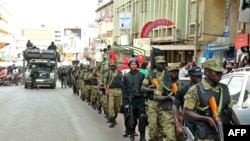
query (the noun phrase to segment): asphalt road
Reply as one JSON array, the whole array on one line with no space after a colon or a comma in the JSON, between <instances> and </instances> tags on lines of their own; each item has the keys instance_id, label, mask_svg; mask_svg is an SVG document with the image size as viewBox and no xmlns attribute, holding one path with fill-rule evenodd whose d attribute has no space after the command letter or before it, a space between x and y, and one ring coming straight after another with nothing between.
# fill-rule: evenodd
<instances>
[{"instance_id":1,"label":"asphalt road","mask_svg":"<svg viewBox=\"0 0 250 141\"><path fill-rule=\"evenodd\" d=\"M84 102L77 96L73 95L71 88L61 88L57 87L56 89L43 88L36 90L24 89L22 85L17 86L13 85L11 86L0 86L0 141L128 141L130 138L123 138L122 135L124 128L123 116L119 115L117 119L118 124L113 128L109 128L105 118L104 119L104 114L100 114L85 102ZM139 140L138 136L135 140Z\"/></svg>"}]
</instances>

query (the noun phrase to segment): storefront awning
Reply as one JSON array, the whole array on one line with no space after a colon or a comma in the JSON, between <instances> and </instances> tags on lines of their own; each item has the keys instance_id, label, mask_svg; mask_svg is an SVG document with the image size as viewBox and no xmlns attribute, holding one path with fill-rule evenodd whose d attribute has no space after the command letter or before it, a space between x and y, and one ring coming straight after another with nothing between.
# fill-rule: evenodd
<instances>
[{"instance_id":1,"label":"storefront awning","mask_svg":"<svg viewBox=\"0 0 250 141\"><path fill-rule=\"evenodd\" d=\"M231 48L229 47L234 45L230 42L225 42L227 43L206 43L204 46L204 57L208 58L208 59L213 57L214 52L216 52L227 51Z\"/></svg>"},{"instance_id":2,"label":"storefront awning","mask_svg":"<svg viewBox=\"0 0 250 141\"><path fill-rule=\"evenodd\" d=\"M151 47L157 48L161 50L194 50L194 45L154 45Z\"/></svg>"}]
</instances>

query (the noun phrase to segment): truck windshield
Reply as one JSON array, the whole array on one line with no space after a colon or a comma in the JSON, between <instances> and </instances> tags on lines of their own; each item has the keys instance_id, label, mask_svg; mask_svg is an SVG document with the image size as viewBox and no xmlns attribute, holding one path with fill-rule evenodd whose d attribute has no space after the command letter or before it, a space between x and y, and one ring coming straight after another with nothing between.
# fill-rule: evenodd
<instances>
[{"instance_id":1,"label":"truck windshield","mask_svg":"<svg viewBox=\"0 0 250 141\"><path fill-rule=\"evenodd\" d=\"M29 69L31 69L32 65L36 65L36 68L39 70L45 70L50 71L54 69L54 64L44 63L33 63L29 65Z\"/></svg>"}]
</instances>

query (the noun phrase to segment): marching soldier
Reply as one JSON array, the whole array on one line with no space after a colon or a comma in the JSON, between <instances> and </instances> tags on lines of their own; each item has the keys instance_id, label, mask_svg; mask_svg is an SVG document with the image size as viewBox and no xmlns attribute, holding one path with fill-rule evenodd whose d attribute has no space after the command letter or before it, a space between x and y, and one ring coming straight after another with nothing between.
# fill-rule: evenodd
<instances>
[{"instance_id":1,"label":"marching soldier","mask_svg":"<svg viewBox=\"0 0 250 141\"><path fill-rule=\"evenodd\" d=\"M80 66L77 72L76 73L76 77L78 78L77 83L78 90L80 91L81 95L81 99L84 100L85 99L84 94L84 80L83 82L84 76L84 72L83 63L80 63Z\"/></svg>"},{"instance_id":2,"label":"marching soldier","mask_svg":"<svg viewBox=\"0 0 250 141\"><path fill-rule=\"evenodd\" d=\"M192 68L188 70L188 75L190 78L190 82L186 85L178 90L177 95L176 93L175 98L174 100L172 110L173 108L173 112L176 128L176 132L178 136L184 136L184 134L183 125L184 125L189 128L190 132L191 131L193 135L194 133L193 123L192 120L188 119L189 118L184 118L184 122L183 120L183 116L182 114L184 101L184 97L189 88L201 81L202 75L203 74L201 68L199 67L192 67Z\"/></svg>"},{"instance_id":3,"label":"marching soldier","mask_svg":"<svg viewBox=\"0 0 250 141\"><path fill-rule=\"evenodd\" d=\"M92 76L93 76L92 78L92 82L91 97L91 103L93 108L96 109L97 100L98 96L97 98L98 94L98 78L100 71L100 65L97 65L95 69L93 69Z\"/></svg>"},{"instance_id":4,"label":"marching soldier","mask_svg":"<svg viewBox=\"0 0 250 141\"><path fill-rule=\"evenodd\" d=\"M169 119L167 120L166 120L162 123L164 127L163 131L165 136L168 141L176 141L181 138L177 138L175 131L175 123L173 118L172 105L172 104L174 100L174 95L177 93L178 89L184 86L178 78L179 70L179 69L178 65L172 64L168 66L168 69L170 77L170 81L169 82L169 78L164 78L162 83L158 86L155 92L154 99L154 100L158 101L162 107L165 112L164 113L165 119Z\"/></svg>"},{"instance_id":5,"label":"marching soldier","mask_svg":"<svg viewBox=\"0 0 250 141\"><path fill-rule=\"evenodd\" d=\"M97 72L96 72L98 84L97 89L97 98L96 103L97 109L99 114L101 114L102 110L101 107L102 109L102 99L103 91L105 91L104 84L103 74L104 70L102 70L102 63L101 63L97 65Z\"/></svg>"},{"instance_id":6,"label":"marching soldier","mask_svg":"<svg viewBox=\"0 0 250 141\"><path fill-rule=\"evenodd\" d=\"M163 107L159 107L158 102L153 100L153 97L155 89L158 86L154 86L155 84L154 80L155 81L159 84L160 83L162 83L164 78L169 79L169 72L165 68L166 63L165 58L164 56L156 56L155 58L156 64L156 68L150 71L146 76L143 81L142 89L145 93L146 92L148 98L149 98L147 102L148 106L148 113L149 133L149 137L150 137L149 141L163 141L164 137L163 131L164 127L163 124L166 119L164 115L164 112Z\"/></svg>"},{"instance_id":7,"label":"marching soldier","mask_svg":"<svg viewBox=\"0 0 250 141\"><path fill-rule=\"evenodd\" d=\"M188 117L189 119L193 119L194 121L196 140L201 141L210 141L219 140L224 137L217 134L224 132L219 130L220 129L219 124L217 125L214 118L219 116L222 125L232 125L230 124L241 125L235 113L232 108L233 104L230 98L229 91L227 85L220 83L221 78L224 70L222 62L218 60L214 59L209 59L204 64L204 73L207 77L200 82L190 88L184 97L184 117ZM217 105L218 108L214 114L213 111ZM212 97L211 103L209 102Z\"/></svg>"},{"instance_id":8,"label":"marching soldier","mask_svg":"<svg viewBox=\"0 0 250 141\"><path fill-rule=\"evenodd\" d=\"M90 106L91 102L91 95L92 85L92 81L91 81L93 77L93 68L91 65L87 70L84 80L85 88L84 94L85 92L85 98L86 98L88 103L89 103Z\"/></svg>"},{"instance_id":9,"label":"marching soldier","mask_svg":"<svg viewBox=\"0 0 250 141\"><path fill-rule=\"evenodd\" d=\"M108 94L108 115L110 120L110 124L109 126L110 128L114 127L116 120L115 120L118 114L119 110L121 106L121 98L122 94L121 90L122 86L122 72L116 69L116 62L111 62L110 65L110 70L106 73L104 81L105 86L106 94Z\"/></svg>"}]
</instances>

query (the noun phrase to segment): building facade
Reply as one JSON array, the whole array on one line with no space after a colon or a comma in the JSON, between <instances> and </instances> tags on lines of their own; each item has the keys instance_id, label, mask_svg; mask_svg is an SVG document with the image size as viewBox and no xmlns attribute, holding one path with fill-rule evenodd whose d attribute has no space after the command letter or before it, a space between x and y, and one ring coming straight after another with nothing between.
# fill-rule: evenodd
<instances>
[{"instance_id":1,"label":"building facade","mask_svg":"<svg viewBox=\"0 0 250 141\"><path fill-rule=\"evenodd\" d=\"M241 50L234 47L236 38L240 34L246 33L248 35L250 31L250 19L247 21L241 21L240 18L242 11L244 0L211 0L207 1L203 0L189 0L185 1L181 0L114 0L113 7L114 13L112 17L113 29L113 39L113 45L134 45L134 39L141 39L143 34L147 32L147 38L150 38L150 47L155 47L164 50L166 58L168 62L178 62L184 60L189 62L192 61L196 61L200 65L204 59L211 58L215 58L227 60L228 59L236 59ZM173 23L168 25L162 23L162 18ZM106 31L104 27L100 26L100 31ZM250 12L245 17L250 17ZM103 6L103 11L107 10ZM249 39L247 42L249 47ZM229 54L236 54L234 55L227 55ZM150 23L155 23L151 25Z\"/></svg>"}]
</instances>

